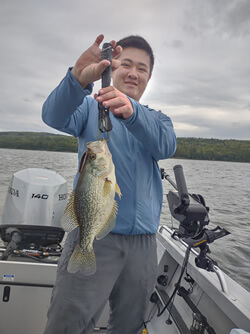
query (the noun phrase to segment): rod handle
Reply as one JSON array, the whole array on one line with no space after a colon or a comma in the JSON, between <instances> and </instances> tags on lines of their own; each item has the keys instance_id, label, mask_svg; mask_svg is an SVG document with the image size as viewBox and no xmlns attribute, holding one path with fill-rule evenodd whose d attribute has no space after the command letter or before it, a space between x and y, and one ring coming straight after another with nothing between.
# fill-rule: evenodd
<instances>
[{"instance_id":1,"label":"rod handle","mask_svg":"<svg viewBox=\"0 0 250 334\"><path fill-rule=\"evenodd\" d=\"M188 206L190 201L189 198L188 192L184 175L182 166L180 165L175 165L173 168L174 172L178 191L181 204L185 206Z\"/></svg>"},{"instance_id":2,"label":"rod handle","mask_svg":"<svg viewBox=\"0 0 250 334\"><path fill-rule=\"evenodd\" d=\"M101 54L102 61L106 59L110 61L110 65L106 68L102 74L102 88L104 88L110 86L111 80L111 73L112 67L111 69L112 55L112 45L109 43L104 43L103 46Z\"/></svg>"}]
</instances>

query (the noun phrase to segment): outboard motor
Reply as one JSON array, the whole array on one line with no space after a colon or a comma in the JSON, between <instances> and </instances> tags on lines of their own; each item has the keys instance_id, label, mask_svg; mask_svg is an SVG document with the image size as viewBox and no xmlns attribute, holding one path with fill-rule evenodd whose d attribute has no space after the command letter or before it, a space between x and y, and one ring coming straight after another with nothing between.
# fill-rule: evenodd
<instances>
[{"instance_id":1,"label":"outboard motor","mask_svg":"<svg viewBox=\"0 0 250 334\"><path fill-rule=\"evenodd\" d=\"M9 245L9 250L5 257L13 252L14 249L27 249L39 250L43 248L58 244L62 241L64 235L64 231L61 227L60 221L67 203L67 183L65 179L57 173L51 170L35 168L30 168L19 171L13 174L7 194L2 216L2 220L0 224L0 236L4 243L7 244L6 251Z\"/></svg>"}]
</instances>

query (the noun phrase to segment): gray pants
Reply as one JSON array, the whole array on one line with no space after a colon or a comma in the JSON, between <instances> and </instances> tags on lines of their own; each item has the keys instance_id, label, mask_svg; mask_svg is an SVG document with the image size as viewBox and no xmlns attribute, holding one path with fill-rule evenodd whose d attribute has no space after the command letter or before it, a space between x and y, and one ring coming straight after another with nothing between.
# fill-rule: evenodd
<instances>
[{"instance_id":1,"label":"gray pants","mask_svg":"<svg viewBox=\"0 0 250 334\"><path fill-rule=\"evenodd\" d=\"M79 270L76 274L71 274L66 271L67 264L78 240L79 236L79 232L77 228L68 235L63 252L59 260L57 278L52 294L51 303L48 313L48 319L46 328L44 334L91 334L108 300L110 304L110 315L107 334L137 334L142 333L144 318L155 281L157 266L156 243L155 235L145 235L129 236L114 234L110 234L101 240L95 241L94 244L97 266L97 270L95 274L90 276L83 276Z\"/></svg>"}]
</instances>

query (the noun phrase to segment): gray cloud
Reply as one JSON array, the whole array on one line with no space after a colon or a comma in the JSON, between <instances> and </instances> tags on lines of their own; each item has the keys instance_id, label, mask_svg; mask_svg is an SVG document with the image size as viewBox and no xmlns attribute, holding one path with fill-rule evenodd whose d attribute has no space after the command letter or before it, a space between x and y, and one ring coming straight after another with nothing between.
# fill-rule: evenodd
<instances>
[{"instance_id":1,"label":"gray cloud","mask_svg":"<svg viewBox=\"0 0 250 334\"><path fill-rule=\"evenodd\" d=\"M185 47L184 46L184 45L183 41L179 40L172 40L170 41L165 41L163 44L164 46L178 49L181 48Z\"/></svg>"},{"instance_id":2,"label":"gray cloud","mask_svg":"<svg viewBox=\"0 0 250 334\"><path fill-rule=\"evenodd\" d=\"M171 116L178 136L187 136L250 139L250 68L249 64L250 42L250 21L249 17L250 1L246 0L185 0L160 0L156 2L151 0L128 1L114 0L101 1L83 0L68 1L64 0L45 1L23 0L2 0L0 6L0 41L1 45L0 62L0 131L55 131L44 124L41 119L41 110L43 102L64 76L68 67L73 65L80 54L93 43L99 33L105 33L105 40L117 39L130 34L138 34L144 36L151 44L154 50L156 61L154 72L144 96L142 102L156 109L160 109Z\"/></svg>"},{"instance_id":3,"label":"gray cloud","mask_svg":"<svg viewBox=\"0 0 250 334\"><path fill-rule=\"evenodd\" d=\"M212 35L219 35L222 37L244 37L250 34L250 17L249 19L250 3L248 0L219 0L221 1L213 0L209 0L202 2L198 0L189 1L185 11L185 14L188 20L182 25L185 31L197 38L205 38Z\"/></svg>"}]
</instances>

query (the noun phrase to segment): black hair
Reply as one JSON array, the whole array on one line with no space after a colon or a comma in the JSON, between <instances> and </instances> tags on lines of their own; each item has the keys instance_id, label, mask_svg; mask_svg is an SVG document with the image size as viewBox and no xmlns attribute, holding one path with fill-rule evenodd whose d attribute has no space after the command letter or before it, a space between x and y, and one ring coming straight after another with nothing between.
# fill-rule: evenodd
<instances>
[{"instance_id":1,"label":"black hair","mask_svg":"<svg viewBox=\"0 0 250 334\"><path fill-rule=\"evenodd\" d=\"M151 64L151 74L153 69L154 63L154 55L151 47L147 41L142 37L137 35L132 35L130 36L129 36L119 40L116 45L116 46L120 45L123 49L130 47L132 47L143 50L149 55Z\"/></svg>"}]
</instances>

